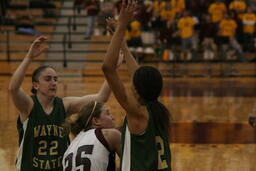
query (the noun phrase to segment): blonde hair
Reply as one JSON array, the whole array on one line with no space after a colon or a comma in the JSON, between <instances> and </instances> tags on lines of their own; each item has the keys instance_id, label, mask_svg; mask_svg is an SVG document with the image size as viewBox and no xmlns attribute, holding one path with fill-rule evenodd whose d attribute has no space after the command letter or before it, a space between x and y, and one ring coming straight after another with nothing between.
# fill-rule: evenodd
<instances>
[{"instance_id":1,"label":"blonde hair","mask_svg":"<svg viewBox=\"0 0 256 171\"><path fill-rule=\"evenodd\" d=\"M98 118L99 118L104 104L100 102L93 101L85 105L78 113L77 117L75 121L73 121L69 118L66 119L64 125L64 129L66 134L73 133L75 136L80 133L79 132L83 130L86 131L92 128L92 122L91 122L93 117Z\"/></svg>"}]
</instances>

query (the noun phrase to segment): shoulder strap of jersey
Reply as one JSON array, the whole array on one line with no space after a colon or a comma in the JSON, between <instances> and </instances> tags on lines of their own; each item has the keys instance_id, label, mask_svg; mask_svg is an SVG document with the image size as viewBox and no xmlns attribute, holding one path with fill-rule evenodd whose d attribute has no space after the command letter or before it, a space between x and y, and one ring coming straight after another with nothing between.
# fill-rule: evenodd
<instances>
[{"instance_id":1,"label":"shoulder strap of jersey","mask_svg":"<svg viewBox=\"0 0 256 171\"><path fill-rule=\"evenodd\" d=\"M102 129L101 128L97 128L96 130L95 128L95 134L98 139L105 147L110 153L111 151L109 147L108 143L105 138L102 132Z\"/></svg>"}]
</instances>

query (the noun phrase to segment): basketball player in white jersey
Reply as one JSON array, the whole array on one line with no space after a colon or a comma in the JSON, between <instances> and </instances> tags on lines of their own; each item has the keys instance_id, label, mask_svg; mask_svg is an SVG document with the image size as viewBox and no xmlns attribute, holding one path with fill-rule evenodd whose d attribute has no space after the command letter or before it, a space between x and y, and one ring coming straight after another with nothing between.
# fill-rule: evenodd
<instances>
[{"instance_id":1,"label":"basketball player in white jersey","mask_svg":"<svg viewBox=\"0 0 256 171\"><path fill-rule=\"evenodd\" d=\"M64 171L75 171L79 170L84 171L115 171L115 153L120 154L121 134L118 130L114 128L114 124L113 119L105 105L102 103L94 101L84 106L78 114L76 119L72 122L66 121L65 127L76 136L64 154L62 163L63 165Z\"/></svg>"}]
</instances>

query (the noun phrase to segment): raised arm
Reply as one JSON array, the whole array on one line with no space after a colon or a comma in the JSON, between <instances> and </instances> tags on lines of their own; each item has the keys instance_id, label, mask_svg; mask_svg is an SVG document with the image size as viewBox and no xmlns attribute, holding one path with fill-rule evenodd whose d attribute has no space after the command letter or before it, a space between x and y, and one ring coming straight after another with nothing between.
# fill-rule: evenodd
<instances>
[{"instance_id":1,"label":"raised arm","mask_svg":"<svg viewBox=\"0 0 256 171\"><path fill-rule=\"evenodd\" d=\"M107 82L105 80L97 94L92 94L79 97L65 97L64 96L63 101L66 111L67 115L73 114L79 112L82 107L88 103L92 101L104 102L108 102L107 101L110 95L111 91L111 90L109 87Z\"/></svg>"},{"instance_id":2,"label":"raised arm","mask_svg":"<svg viewBox=\"0 0 256 171\"><path fill-rule=\"evenodd\" d=\"M124 35L126 28L128 24L132 19L133 18L133 14L136 8L137 3L133 0L129 0L127 5L123 2L118 21L118 24L116 29L112 38L106 54L102 68L104 74L116 98L120 104L126 111L127 114L129 114L128 117L132 116L137 116L139 115L139 111L134 111L136 105L137 105L136 101L133 96L129 93L128 93L123 84L120 78L117 73L116 68L116 64L118 59L118 55L124 39Z\"/></svg>"},{"instance_id":3,"label":"raised arm","mask_svg":"<svg viewBox=\"0 0 256 171\"><path fill-rule=\"evenodd\" d=\"M126 40L123 40L122 44L121 49L124 55L124 59L125 59L128 70L130 77L132 77L134 73L138 68L139 66L133 55L131 53L127 45L127 44ZM107 18L107 20L106 20L108 25L107 28L111 34L113 34L115 29L116 29L117 25L117 21L115 19L111 18Z\"/></svg>"},{"instance_id":4,"label":"raised arm","mask_svg":"<svg viewBox=\"0 0 256 171\"><path fill-rule=\"evenodd\" d=\"M63 100L65 108L67 115L73 114L79 112L82 107L88 103L92 101L104 102L105 104L109 98L111 91L111 90L107 82L105 80L97 94L93 94L87 95L80 97L67 97L63 98ZM123 62L123 55L120 54L118 59L117 66L118 68Z\"/></svg>"},{"instance_id":5,"label":"raised arm","mask_svg":"<svg viewBox=\"0 0 256 171\"><path fill-rule=\"evenodd\" d=\"M124 59L125 59L128 70L130 77L132 77L135 72L139 67L139 66L133 55L131 53L127 45L126 41L124 41L121 48L124 54Z\"/></svg>"},{"instance_id":6,"label":"raised arm","mask_svg":"<svg viewBox=\"0 0 256 171\"><path fill-rule=\"evenodd\" d=\"M43 36L39 36L31 45L29 51L23 60L14 73L10 81L9 86L9 91L10 93L15 106L18 110L20 114L21 121L23 121L27 119L31 111L33 106L33 102L31 98L27 95L26 95L21 87L21 85L24 79L25 75L26 72L33 58L37 57L49 48L47 46L43 47L42 46L42 45L47 38Z\"/></svg>"}]
</instances>

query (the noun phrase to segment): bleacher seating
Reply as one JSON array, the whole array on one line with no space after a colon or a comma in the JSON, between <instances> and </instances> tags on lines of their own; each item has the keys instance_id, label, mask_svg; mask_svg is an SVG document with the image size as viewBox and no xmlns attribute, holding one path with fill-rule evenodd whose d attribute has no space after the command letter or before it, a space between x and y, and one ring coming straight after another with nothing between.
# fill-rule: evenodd
<instances>
[{"instance_id":1,"label":"bleacher seating","mask_svg":"<svg viewBox=\"0 0 256 171\"><path fill-rule=\"evenodd\" d=\"M21 63L9 62L0 62L0 74L3 75L9 75L13 74L16 69L19 65ZM32 75L33 71L38 67L40 66L40 63L34 62L36 63L31 63L31 64L28 69L26 73L26 74L31 75Z\"/></svg>"},{"instance_id":2,"label":"bleacher seating","mask_svg":"<svg viewBox=\"0 0 256 171\"><path fill-rule=\"evenodd\" d=\"M28 50L31 43L37 35L33 35L23 34L17 32L17 24L19 21L14 20L19 18L25 16L31 23L34 29L41 33L43 33L50 39L55 29L54 22L55 24L57 19L55 15L54 17L45 16L45 9L41 8L30 8L31 4L29 0L13 0L11 1L7 1L5 15L0 17L5 19L0 23L0 33L1 31L0 38L0 74L12 74L17 67L20 62L25 56ZM34 69L40 65L40 62L35 61L31 65L28 70L27 74L31 74ZM50 10L55 10L55 12L58 16L58 11L61 5L61 1L55 0L53 3L56 8ZM44 60L47 54L43 54L35 60ZM12 61L7 62L8 57ZM9 40L6 33L8 30ZM9 41L9 47L6 46L8 41ZM9 48L9 56L8 56L7 49Z\"/></svg>"},{"instance_id":3,"label":"bleacher seating","mask_svg":"<svg viewBox=\"0 0 256 171\"><path fill-rule=\"evenodd\" d=\"M246 63L236 60L223 60L217 57L216 59L207 61L202 58L202 47L194 53L195 58L189 61L183 61L179 59L180 57L181 48L179 45L173 49L175 57L174 59L163 58L162 52L163 52L166 47L157 43L152 45L153 34L149 34L151 42L150 44L145 44L142 48L151 47L154 51L149 54L143 53L139 54L140 58L140 62L157 66L165 76L223 76L227 75L246 76L256 76L254 62L250 62L254 57L251 52L244 55L249 59ZM48 9L46 10L37 4L29 2L32 0L11 0L6 11L8 22L0 24L0 60L3 61L7 58L7 45L6 47L7 38L6 31L9 31L9 40L10 60L21 60L26 53L30 43L35 39L36 35L28 35L17 33L17 23L16 19L12 24L11 20L23 16L27 16L36 31L45 35L50 39L54 32L56 23L60 14L59 11L61 7L61 0L53 0ZM106 50L111 37L100 35L98 36L92 36L92 39L86 45L86 50L91 52L86 52L85 63L83 71L83 75L87 76L92 75L102 75L101 71L98 71L100 67L100 63L104 58L104 52ZM51 17L44 14L48 10L49 13L58 14ZM41 60L45 59L46 54L37 59ZM157 48L159 48L161 52L157 52ZM69 50L76 53L74 49ZM60 40L58 43L63 44ZM43 0L38 0L43 3ZM68 11L72 13L74 11ZM77 34L81 34L76 32L75 32Z\"/></svg>"}]
</instances>

